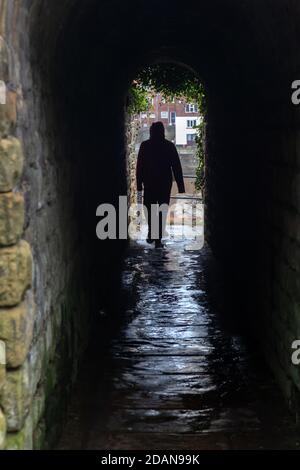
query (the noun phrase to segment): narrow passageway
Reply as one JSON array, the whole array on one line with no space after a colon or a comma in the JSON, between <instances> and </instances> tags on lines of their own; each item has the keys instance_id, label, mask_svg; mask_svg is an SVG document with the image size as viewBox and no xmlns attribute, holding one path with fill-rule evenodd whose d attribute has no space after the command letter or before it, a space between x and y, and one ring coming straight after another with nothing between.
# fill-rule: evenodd
<instances>
[{"instance_id":1,"label":"narrow passageway","mask_svg":"<svg viewBox=\"0 0 300 470\"><path fill-rule=\"evenodd\" d=\"M299 423L300 409L300 60L300 2L296 0L190 0L186 5L169 0L108 0L0 0L0 402L0 450L71 448L112 449L163 449L288 448L298 447L292 423ZM196 106L203 113L200 172L205 210L205 241L219 263L226 288L216 279L209 250L187 251L190 241L170 241L160 252L139 241L127 248L126 234L127 210L136 199L130 183L130 163L130 120L142 100L137 80L140 74L147 76L156 90L168 92L167 97L194 95L182 122L188 145L197 138L191 134ZM97 238L98 208L109 205L117 219L117 233L104 240ZM161 111L158 119L173 125L180 113ZM174 81L161 72L153 83L152 67L160 72L161 67L172 68ZM199 84L185 82L189 73L198 78ZM120 198L124 198L124 225L121 221ZM68 407L68 416L60 444L61 431ZM185 177L194 177L186 166ZM179 209L171 220L181 218ZM186 187L188 198L194 193Z\"/></svg>"},{"instance_id":2,"label":"narrow passageway","mask_svg":"<svg viewBox=\"0 0 300 470\"><path fill-rule=\"evenodd\" d=\"M64 433L59 448L64 449L194 449L297 448L298 444L292 421L286 410L282 397L258 353L226 321L226 317L211 305L207 272L210 271L211 255L208 248L198 251L189 251L190 242L184 241L169 241L163 250L155 250L144 242L132 242L125 263L122 284L124 304L121 310L121 323L116 319L112 322L110 340L108 331L93 332L96 340L86 359L76 388ZM219 280L214 279L215 286Z\"/></svg>"}]
</instances>

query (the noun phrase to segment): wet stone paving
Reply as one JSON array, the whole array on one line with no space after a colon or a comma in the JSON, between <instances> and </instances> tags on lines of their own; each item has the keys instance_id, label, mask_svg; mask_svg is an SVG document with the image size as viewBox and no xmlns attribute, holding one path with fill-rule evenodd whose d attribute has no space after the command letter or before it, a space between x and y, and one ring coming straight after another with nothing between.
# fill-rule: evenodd
<instances>
[{"instance_id":1,"label":"wet stone paving","mask_svg":"<svg viewBox=\"0 0 300 470\"><path fill-rule=\"evenodd\" d=\"M60 449L186 450L267 449L297 449L299 444L292 417L288 413L282 396L257 351L231 326L227 326L221 314L212 305L208 291L206 271L211 259L208 249L191 251L188 242L168 241L163 249L157 250L143 242L133 242L127 256L122 279L124 302L120 316L111 322L105 335L100 335L84 364L74 394L63 436L59 445Z\"/></svg>"}]
</instances>

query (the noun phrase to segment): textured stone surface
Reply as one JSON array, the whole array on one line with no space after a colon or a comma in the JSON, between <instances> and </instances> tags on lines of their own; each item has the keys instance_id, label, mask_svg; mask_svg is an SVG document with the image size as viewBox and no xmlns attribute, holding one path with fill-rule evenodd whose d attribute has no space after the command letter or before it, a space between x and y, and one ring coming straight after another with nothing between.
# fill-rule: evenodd
<instances>
[{"instance_id":1,"label":"textured stone surface","mask_svg":"<svg viewBox=\"0 0 300 470\"><path fill-rule=\"evenodd\" d=\"M5 137L9 136L12 132L17 120L17 94L15 91L11 91L7 90L6 97L6 103L0 105L0 137Z\"/></svg>"},{"instance_id":2,"label":"textured stone surface","mask_svg":"<svg viewBox=\"0 0 300 470\"><path fill-rule=\"evenodd\" d=\"M4 447L6 434L6 422L5 417L1 409L0 410L0 449L1 451Z\"/></svg>"},{"instance_id":3,"label":"textured stone surface","mask_svg":"<svg viewBox=\"0 0 300 470\"><path fill-rule=\"evenodd\" d=\"M5 381L6 373L6 366L1 364L0 365L0 391L3 386Z\"/></svg>"},{"instance_id":4,"label":"textured stone surface","mask_svg":"<svg viewBox=\"0 0 300 470\"><path fill-rule=\"evenodd\" d=\"M23 364L27 356L32 339L33 334L34 312L34 307L32 301L26 300L18 306L13 308L0 310L0 339L5 340L6 346L6 356L7 366L10 368L17 368Z\"/></svg>"},{"instance_id":5,"label":"textured stone surface","mask_svg":"<svg viewBox=\"0 0 300 470\"><path fill-rule=\"evenodd\" d=\"M13 189L18 183L22 173L23 167L23 155L21 145L19 140L12 137L0 140L0 192L7 192ZM0 107L1 110L1 104Z\"/></svg>"},{"instance_id":6,"label":"textured stone surface","mask_svg":"<svg viewBox=\"0 0 300 470\"><path fill-rule=\"evenodd\" d=\"M22 195L11 192L10 193L0 194L0 245L5 246L12 245L16 243L20 240L23 230L24 224L24 199Z\"/></svg>"},{"instance_id":7,"label":"textured stone surface","mask_svg":"<svg viewBox=\"0 0 300 470\"><path fill-rule=\"evenodd\" d=\"M4 341L2 340L0 340L0 391L2 387L3 387L5 379L6 373L6 345Z\"/></svg>"},{"instance_id":8,"label":"textured stone surface","mask_svg":"<svg viewBox=\"0 0 300 470\"><path fill-rule=\"evenodd\" d=\"M26 291L30 286L32 281L32 258L30 246L24 240L17 245L12 247L0 249L0 307L11 307L17 305L23 298Z\"/></svg>"},{"instance_id":9,"label":"textured stone surface","mask_svg":"<svg viewBox=\"0 0 300 470\"><path fill-rule=\"evenodd\" d=\"M127 166L128 172L127 177L127 181L129 196L129 200L131 204L136 204L137 200L136 179L136 175L137 153L135 147L136 146L137 136L141 126L138 120L133 119L127 116L126 123L126 129L127 151Z\"/></svg>"},{"instance_id":10,"label":"textured stone surface","mask_svg":"<svg viewBox=\"0 0 300 470\"><path fill-rule=\"evenodd\" d=\"M12 433L8 433L5 444L5 450L10 450L14 451L19 450L32 450L33 446L33 430L32 419L30 414L25 421L23 428L20 431Z\"/></svg>"},{"instance_id":11,"label":"textured stone surface","mask_svg":"<svg viewBox=\"0 0 300 470\"><path fill-rule=\"evenodd\" d=\"M26 153L26 168L21 182L22 160L18 142L10 138L0 142L0 192L7 192L19 185L26 199L25 239L30 242L34 255L35 275L34 294L38 306L34 340L30 355L37 368L31 372L35 384L40 381L42 355L49 386L62 382L57 372L76 363L83 338L82 318L87 311L78 300L80 291L99 292L102 305L107 306L109 297L115 297L109 282L118 271L111 268L113 260L118 258L115 248L100 247L95 286L83 282L85 272L91 273L88 257L98 260L93 246L94 226L94 210L98 201L112 202L117 194L125 194L124 133L122 115L129 75L136 71L144 56L155 60L166 54L203 75L209 90L209 119L207 173L207 235L215 251L237 274L239 286L234 288L240 296L237 303L249 310L256 333L261 333L262 344L270 344L266 356L273 350L272 368L280 371L288 398L293 396L291 383L299 385L299 378L288 363L291 332L298 333L296 298L299 285L295 273L298 267L296 253L289 246L291 239L299 245L299 179L290 176L300 169L300 139L295 137L300 121L300 110L290 104L290 82L299 68L299 55L296 46L299 42L300 3L293 0L272 2L272 15L268 0L231 1L229 6L220 0L196 2L192 15L184 15L180 6L173 2L171 23L169 2L161 2L160 15L145 1L140 0L136 13L127 8L126 2L108 2L73 0L52 1L46 0L2 0L0 10L0 79L6 80L7 104L0 107L0 138L12 134L20 137ZM20 278L16 260L12 260L9 282L4 275L8 263L0 262L0 301L4 294L4 305L22 300L25 280ZM274 287L277 282L291 299L289 316L278 306ZM45 428L52 429L57 403L49 399L53 411L47 411L47 424L40 424L36 444L43 439ZM16 448L32 444L21 430L11 445ZM156 32L139 43L135 39L154 27ZM184 36L176 33L189 28L188 49ZM81 280L75 285L71 282L79 271ZM288 285L283 279L287 271L286 264L295 271L288 270ZM54 75L62 81L52 86L51 79ZM58 322L64 335L52 328ZM108 81L104 70L117 79ZM89 63L89 72L79 65ZM111 41L108 50L104 35ZM46 353L42 347L43 341L47 344ZM230 269L227 279L234 278ZM57 355L57 344L63 346ZM6 290L1 292L3 282Z\"/></svg>"},{"instance_id":12,"label":"textured stone surface","mask_svg":"<svg viewBox=\"0 0 300 470\"><path fill-rule=\"evenodd\" d=\"M9 371L7 372L4 386L1 392L1 404L6 417L7 425L8 432L17 432L22 430L25 420L30 408L31 398L32 398L31 393L30 372L31 372L27 361L23 366L18 369Z\"/></svg>"},{"instance_id":13,"label":"textured stone surface","mask_svg":"<svg viewBox=\"0 0 300 470\"><path fill-rule=\"evenodd\" d=\"M1 35L0 37L0 79L4 81L5 82L7 82L9 77L9 53L7 45L3 37Z\"/></svg>"},{"instance_id":14,"label":"textured stone surface","mask_svg":"<svg viewBox=\"0 0 300 470\"><path fill-rule=\"evenodd\" d=\"M47 436L46 430L46 426L45 422L40 422L36 428L34 429L33 438L33 450L39 450L44 449Z\"/></svg>"},{"instance_id":15,"label":"textured stone surface","mask_svg":"<svg viewBox=\"0 0 300 470\"><path fill-rule=\"evenodd\" d=\"M37 429L44 414L45 410L46 400L46 396L45 391L43 386L41 386L38 390L33 399L32 408L33 428Z\"/></svg>"}]
</instances>

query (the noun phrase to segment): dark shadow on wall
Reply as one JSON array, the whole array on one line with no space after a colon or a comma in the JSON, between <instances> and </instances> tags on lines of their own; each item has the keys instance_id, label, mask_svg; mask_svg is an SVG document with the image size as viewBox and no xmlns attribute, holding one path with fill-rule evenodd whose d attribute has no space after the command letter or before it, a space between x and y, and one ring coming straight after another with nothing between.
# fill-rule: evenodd
<instances>
[{"instance_id":1,"label":"dark shadow on wall","mask_svg":"<svg viewBox=\"0 0 300 470\"><path fill-rule=\"evenodd\" d=\"M63 2L60 6L39 2L39 14L32 22L32 59L45 116L46 140L51 149L51 158L59 176L59 222L63 233L65 214L69 215L68 233L63 238L68 255L65 268L67 275L73 277L73 253L77 256L76 274L81 280L80 290L85 290L92 303L91 312L115 311L116 286L120 281L122 258L126 246L124 242L99 242L95 236L97 206L103 202L116 204L119 196L126 194L126 147L124 125L126 93L139 68L152 62L167 59L186 64L202 76L208 92L208 132L206 174L206 237L215 254L223 263L225 276L232 280L228 288L238 290L238 311L242 309L252 331L257 335L268 323L264 295L265 281L271 283L272 223L267 223L267 216L272 214L275 204L270 194L274 190L270 170L274 153L280 159L281 134L294 125L289 108L288 90L296 67L290 57L289 16L280 2L273 2L271 18L267 2L247 2L241 6L239 2L200 2L192 0L187 11L172 3L134 1L129 3L115 0L110 2Z\"/></svg>"}]
</instances>

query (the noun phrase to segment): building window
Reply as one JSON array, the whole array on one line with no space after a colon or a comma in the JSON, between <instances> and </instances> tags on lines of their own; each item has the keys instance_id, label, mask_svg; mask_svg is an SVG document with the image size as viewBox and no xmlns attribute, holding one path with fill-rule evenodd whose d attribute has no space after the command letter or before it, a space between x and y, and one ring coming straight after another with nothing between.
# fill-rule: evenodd
<instances>
[{"instance_id":1,"label":"building window","mask_svg":"<svg viewBox=\"0 0 300 470\"><path fill-rule=\"evenodd\" d=\"M192 128L196 127L197 123L197 121L195 120L187 120L187 128L191 129Z\"/></svg>"},{"instance_id":2,"label":"building window","mask_svg":"<svg viewBox=\"0 0 300 470\"><path fill-rule=\"evenodd\" d=\"M196 141L196 134L187 134L187 142L190 144Z\"/></svg>"},{"instance_id":3,"label":"building window","mask_svg":"<svg viewBox=\"0 0 300 470\"><path fill-rule=\"evenodd\" d=\"M171 112L170 115L170 125L175 125L176 123L176 112Z\"/></svg>"},{"instance_id":4,"label":"building window","mask_svg":"<svg viewBox=\"0 0 300 470\"><path fill-rule=\"evenodd\" d=\"M198 105L196 104L187 104L185 109L186 111L186 113L198 113Z\"/></svg>"},{"instance_id":5,"label":"building window","mask_svg":"<svg viewBox=\"0 0 300 470\"><path fill-rule=\"evenodd\" d=\"M152 97L147 97L148 105L151 107L153 107L154 103L154 98Z\"/></svg>"}]
</instances>

